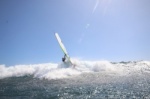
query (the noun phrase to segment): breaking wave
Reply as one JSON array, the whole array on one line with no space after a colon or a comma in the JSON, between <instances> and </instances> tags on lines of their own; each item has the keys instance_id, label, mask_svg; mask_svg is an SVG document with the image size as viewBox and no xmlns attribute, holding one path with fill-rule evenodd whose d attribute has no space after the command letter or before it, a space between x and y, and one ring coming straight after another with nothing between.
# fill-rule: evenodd
<instances>
[{"instance_id":1,"label":"breaking wave","mask_svg":"<svg viewBox=\"0 0 150 99\"><path fill-rule=\"evenodd\" d=\"M138 61L122 62L118 62L100 61L85 61L73 60L74 65L75 63L75 68L72 67L74 66L69 66L68 68L68 65L64 63L56 64L58 63L47 63L43 64L25 65L20 65L10 66L0 65L0 79L6 78L9 77L17 77L29 75L33 75L33 77L43 79L59 79L71 77L79 75L85 73L104 73L112 75L122 76L126 76L137 73L140 74L146 73L150 74L150 61Z\"/></svg>"}]
</instances>

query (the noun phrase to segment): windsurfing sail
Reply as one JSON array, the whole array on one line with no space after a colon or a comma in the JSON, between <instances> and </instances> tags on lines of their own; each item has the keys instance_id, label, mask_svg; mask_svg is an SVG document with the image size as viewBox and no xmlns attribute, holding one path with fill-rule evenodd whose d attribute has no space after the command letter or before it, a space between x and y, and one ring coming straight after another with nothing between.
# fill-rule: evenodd
<instances>
[{"instance_id":1,"label":"windsurfing sail","mask_svg":"<svg viewBox=\"0 0 150 99\"><path fill-rule=\"evenodd\" d=\"M62 42L62 41L59 36L58 33L55 33L56 38L63 52L66 56L66 57L71 64L72 66L73 64L71 61L66 49L63 43Z\"/></svg>"}]
</instances>

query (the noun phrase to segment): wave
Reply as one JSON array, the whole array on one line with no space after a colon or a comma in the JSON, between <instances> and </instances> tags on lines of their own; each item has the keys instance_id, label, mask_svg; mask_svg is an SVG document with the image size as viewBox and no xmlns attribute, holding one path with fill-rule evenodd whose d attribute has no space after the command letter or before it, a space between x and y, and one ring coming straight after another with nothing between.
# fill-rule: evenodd
<instances>
[{"instance_id":1,"label":"wave","mask_svg":"<svg viewBox=\"0 0 150 99\"><path fill-rule=\"evenodd\" d=\"M122 62L118 62L100 61L83 61L75 60L74 58L73 63L76 65L74 69L72 66L67 67L69 66L68 65L64 63L58 63L60 64L54 63L34 64L30 65L20 65L10 66L0 65L0 79L6 78L9 77L17 77L29 75L32 75L37 78L44 79L59 79L71 77L79 75L85 73L104 73L112 75L125 76L138 73L139 74L147 73L150 74L150 61L136 61Z\"/></svg>"}]
</instances>

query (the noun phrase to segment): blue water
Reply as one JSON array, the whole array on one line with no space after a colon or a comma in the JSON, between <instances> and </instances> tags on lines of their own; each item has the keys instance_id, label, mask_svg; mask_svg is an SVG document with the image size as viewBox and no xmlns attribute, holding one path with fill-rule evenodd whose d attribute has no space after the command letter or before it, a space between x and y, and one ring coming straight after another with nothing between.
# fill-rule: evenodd
<instances>
[{"instance_id":1,"label":"blue water","mask_svg":"<svg viewBox=\"0 0 150 99\"><path fill-rule=\"evenodd\" d=\"M112 63L110 62L86 62L88 61L81 62L77 61L79 62L75 62L78 64L78 68L72 69L74 68L65 68L64 64L63 63L59 64L54 64L50 63L46 64L30 65L25 65L9 66L9 67L2 65L0 67L1 71L0 76L0 99L36 99L34 98L43 99L121 99L150 99L150 62L148 61L125 62ZM22 69L20 68L25 69L20 72L18 72Z\"/></svg>"}]
</instances>

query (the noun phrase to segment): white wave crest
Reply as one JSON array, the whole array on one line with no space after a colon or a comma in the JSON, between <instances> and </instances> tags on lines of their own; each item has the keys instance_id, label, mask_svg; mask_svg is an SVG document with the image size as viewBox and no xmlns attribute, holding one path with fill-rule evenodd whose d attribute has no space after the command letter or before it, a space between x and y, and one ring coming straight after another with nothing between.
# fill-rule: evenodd
<instances>
[{"instance_id":1,"label":"white wave crest","mask_svg":"<svg viewBox=\"0 0 150 99\"><path fill-rule=\"evenodd\" d=\"M28 75L32 75L37 78L44 79L58 79L65 78L77 75L79 75L86 72L104 72L109 74L114 73L112 74L116 73L118 75L126 75L131 74L136 72L137 73L150 73L150 62L148 61L142 61L130 62L122 63L124 62L116 63L112 63L108 61L81 61L73 59L73 63L75 64L75 68L72 67L74 66L68 66L64 63L57 64L55 63L36 64L32 65L22 65L10 66L0 65L0 79L2 79L8 77L16 77Z\"/></svg>"}]
</instances>

